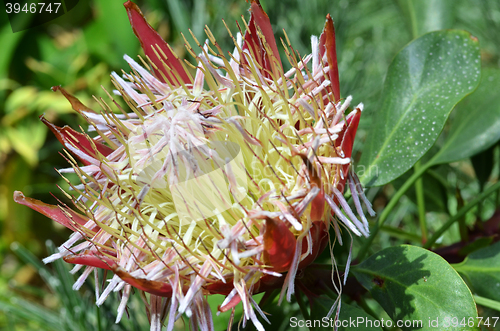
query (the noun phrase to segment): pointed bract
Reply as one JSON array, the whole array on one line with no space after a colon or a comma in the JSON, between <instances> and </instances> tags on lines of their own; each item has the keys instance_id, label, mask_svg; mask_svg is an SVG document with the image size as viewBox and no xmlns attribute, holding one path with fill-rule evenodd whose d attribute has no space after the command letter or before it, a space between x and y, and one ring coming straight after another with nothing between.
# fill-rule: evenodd
<instances>
[{"instance_id":1,"label":"pointed bract","mask_svg":"<svg viewBox=\"0 0 500 331\"><path fill-rule=\"evenodd\" d=\"M68 255L63 257L64 261L68 263L84 265L98 268L108 270L112 270L112 266L116 264L116 262L107 256L94 252L86 251L84 253Z\"/></svg>"},{"instance_id":2,"label":"pointed bract","mask_svg":"<svg viewBox=\"0 0 500 331\"><path fill-rule=\"evenodd\" d=\"M326 18L324 29L320 37L319 43L320 51L320 58L322 58L326 51L327 63L329 67L328 77L331 82L331 86L335 99L333 100L337 103L340 99L339 76L338 68L336 48L336 40L334 26L333 21L329 13Z\"/></svg>"},{"instance_id":3,"label":"pointed bract","mask_svg":"<svg viewBox=\"0 0 500 331\"><path fill-rule=\"evenodd\" d=\"M250 9L251 13L251 17L248 25L249 29L245 34L244 38L243 51L249 50L250 54L254 56L257 61L264 69L273 74L276 79L278 79L283 69L272 27L269 18L262 8L261 3L257 0L252 0ZM264 38L260 36L258 31L259 29ZM269 74L266 71L265 76L269 78ZM245 59L243 63L247 62Z\"/></svg>"},{"instance_id":4,"label":"pointed bract","mask_svg":"<svg viewBox=\"0 0 500 331\"><path fill-rule=\"evenodd\" d=\"M354 113L349 114L346 120L347 123L344 126L342 130L339 134L341 138L336 141L337 147L344 151L345 157L351 158L352 154L352 151L354 143L355 137L359 123L361 115L361 111L358 107ZM341 171L343 172L343 177L340 181L338 186L341 194L345 188L345 184L347 180L350 166L350 164L345 164L347 165L342 165Z\"/></svg>"},{"instance_id":5,"label":"pointed bract","mask_svg":"<svg viewBox=\"0 0 500 331\"><path fill-rule=\"evenodd\" d=\"M165 82L164 76L166 77L170 83L176 87L181 85L177 77L178 75L184 84L191 84L192 80L184 68L181 62L174 54L168 45L163 39L149 24L145 19L142 13L137 5L131 1L127 1L124 5L127 11L130 23L135 34L139 40L144 51L147 57L156 65L157 69L153 69L158 79L163 82ZM166 64L169 69L165 68Z\"/></svg>"},{"instance_id":6,"label":"pointed bract","mask_svg":"<svg viewBox=\"0 0 500 331\"><path fill-rule=\"evenodd\" d=\"M84 155L85 155L94 159L98 159L96 152L100 153L103 156L107 156L113 152L113 149L101 143L93 141L88 135L80 133L67 126L59 127L53 124L46 119L41 115L40 119L53 133L62 145L68 149L86 165L92 164ZM83 154L76 152L78 151L82 152Z\"/></svg>"},{"instance_id":7,"label":"pointed bract","mask_svg":"<svg viewBox=\"0 0 500 331\"><path fill-rule=\"evenodd\" d=\"M77 225L83 226L88 222L88 218L79 214L68 208L52 205L47 204L43 202L29 197L25 197L23 193L19 191L14 191L14 202L27 206L32 209L50 218L56 222L74 231L79 226Z\"/></svg>"}]
</instances>

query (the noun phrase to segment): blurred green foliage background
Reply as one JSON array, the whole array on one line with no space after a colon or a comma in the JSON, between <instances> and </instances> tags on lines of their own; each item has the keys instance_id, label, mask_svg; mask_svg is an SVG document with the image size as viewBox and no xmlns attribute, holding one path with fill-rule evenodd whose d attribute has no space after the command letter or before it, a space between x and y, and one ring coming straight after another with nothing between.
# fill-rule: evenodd
<instances>
[{"instance_id":1,"label":"blurred green foliage background","mask_svg":"<svg viewBox=\"0 0 500 331\"><path fill-rule=\"evenodd\" d=\"M74 300L85 298L86 305L79 308L92 310L92 316L106 315L108 310L114 312L117 306L111 303L99 312L92 306L92 296L58 292L43 282L54 278L40 278L35 267L27 263L31 258L47 256L46 241L51 239L57 246L69 235L68 231L26 207L14 203L12 197L14 190L21 190L28 196L50 203L56 203L56 198L65 199L55 185L67 188L54 169L68 166L60 153L60 145L38 118L42 113L50 121L60 126L67 124L75 128L83 124L62 95L51 91L50 86L61 85L90 108L99 109L92 96L108 98L102 88L111 91L110 72L129 69L122 55L134 56L142 52L129 24L122 0L81 0L76 7L62 17L38 27L13 33L4 10L0 10L0 169L0 302L8 302L13 297L25 299L43 314L57 311L66 304L60 295L75 295ZM446 28L465 29L479 38L484 67L500 67L500 3L496 0L309 0L262 0L262 5L268 14L278 37L283 37L284 28L293 46L302 56L310 52L310 35L320 35L327 12L331 14L335 22L341 89L342 96L353 95L355 104L363 102L366 109L355 148L360 151L372 115L376 112L386 71L394 55L419 32ZM237 31L236 21L243 15L248 19L248 4L243 0L145 0L137 2L150 23L171 45L181 58L188 57L180 32L194 45L188 29L201 41L205 39L203 30L207 24L224 49L232 51L231 41L221 19L225 20L233 33ZM0 329L18 330L51 329L45 320L12 314L0 315ZM454 167L456 185L464 187L464 197L471 196L481 189L475 181L471 163L467 161ZM398 210L408 218L416 213L411 197ZM375 205L384 203L384 195L377 191ZM419 15L419 26L412 25L410 15ZM139 325L124 323L123 329L139 329ZM136 322L147 329L145 318ZM0 310L13 309L5 304L0 304ZM448 198L457 202L451 193ZM63 264L57 268L65 272ZM40 266L38 270L51 271ZM81 324L84 330L90 324ZM384 193L390 194L390 186Z\"/></svg>"}]
</instances>

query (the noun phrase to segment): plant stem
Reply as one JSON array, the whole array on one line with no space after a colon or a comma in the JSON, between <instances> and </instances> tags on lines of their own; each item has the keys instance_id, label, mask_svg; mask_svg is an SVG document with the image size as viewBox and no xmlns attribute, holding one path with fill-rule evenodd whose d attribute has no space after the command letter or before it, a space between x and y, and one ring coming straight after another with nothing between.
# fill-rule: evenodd
<instances>
[{"instance_id":1,"label":"plant stem","mask_svg":"<svg viewBox=\"0 0 500 331\"><path fill-rule=\"evenodd\" d=\"M481 222L482 208L482 203L479 203L477 209L476 218L477 216L477 221ZM487 180L484 182L480 180L479 181L479 191L480 193L483 192L486 184Z\"/></svg>"},{"instance_id":2,"label":"plant stem","mask_svg":"<svg viewBox=\"0 0 500 331\"><path fill-rule=\"evenodd\" d=\"M468 231L467 226L465 222L465 217L461 217L458 221L459 226L459 230L461 241L466 242L468 242ZM464 205L464 201L462 197L461 192L457 185L456 192L457 206L457 210L460 210ZM482 192L482 189L479 191ZM479 205L477 206L480 206L480 202Z\"/></svg>"},{"instance_id":3,"label":"plant stem","mask_svg":"<svg viewBox=\"0 0 500 331\"><path fill-rule=\"evenodd\" d=\"M418 37L418 29L416 15L414 6L412 0L407 0L408 8L411 21L412 34L412 38L414 39Z\"/></svg>"},{"instance_id":4,"label":"plant stem","mask_svg":"<svg viewBox=\"0 0 500 331\"><path fill-rule=\"evenodd\" d=\"M101 320L100 310L99 308L101 307L96 306L96 310L97 324L97 329L98 331L102 331Z\"/></svg>"},{"instance_id":5,"label":"plant stem","mask_svg":"<svg viewBox=\"0 0 500 331\"><path fill-rule=\"evenodd\" d=\"M357 257L357 261L362 261L373 241L375 237L378 233L381 227L387 219L390 213L394 208L400 199L406 192L415 182L419 178L423 175L428 168L432 166L432 160L431 160L414 172L414 173L399 189L393 196L381 214L370 236L360 250Z\"/></svg>"},{"instance_id":6,"label":"plant stem","mask_svg":"<svg viewBox=\"0 0 500 331\"><path fill-rule=\"evenodd\" d=\"M474 295L474 299L476 303L485 307L499 311L500 311L500 302L483 297L476 295Z\"/></svg>"},{"instance_id":7,"label":"plant stem","mask_svg":"<svg viewBox=\"0 0 500 331\"><path fill-rule=\"evenodd\" d=\"M496 196L496 206L497 208L500 207L500 188L498 191L497 189Z\"/></svg>"},{"instance_id":8,"label":"plant stem","mask_svg":"<svg viewBox=\"0 0 500 331\"><path fill-rule=\"evenodd\" d=\"M427 241L428 234L425 213L425 204L424 195L423 178L418 178L415 183L415 188L418 210L419 222L422 235L422 245ZM417 172L421 166L420 161L417 161L414 167L415 172Z\"/></svg>"},{"instance_id":9,"label":"plant stem","mask_svg":"<svg viewBox=\"0 0 500 331\"><path fill-rule=\"evenodd\" d=\"M463 207L452 217L444 224L442 225L440 229L436 231L423 247L428 249L432 247L436 241L448 228L463 217L467 212L484 199L489 195L496 191L496 190L500 189L500 181L499 181L484 191L471 201Z\"/></svg>"}]
</instances>

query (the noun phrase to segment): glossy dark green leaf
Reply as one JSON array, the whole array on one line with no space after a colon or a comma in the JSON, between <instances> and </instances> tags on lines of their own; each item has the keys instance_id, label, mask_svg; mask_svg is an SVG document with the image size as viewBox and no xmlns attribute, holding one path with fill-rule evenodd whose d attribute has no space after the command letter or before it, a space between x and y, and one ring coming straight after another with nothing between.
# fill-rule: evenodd
<instances>
[{"instance_id":1,"label":"glossy dark green leaf","mask_svg":"<svg viewBox=\"0 0 500 331\"><path fill-rule=\"evenodd\" d=\"M402 330L477 330L472 327L446 328L445 318L471 318L475 320L478 315L472 295L464 281L446 261L438 255L422 248L414 246L402 245L402 246L386 248L351 269L358 280L372 295L394 321L399 320L409 321L417 320L422 321L421 327L417 326L403 327ZM437 320L439 324L438 328L429 325L430 321Z\"/></svg>"},{"instance_id":2,"label":"glossy dark green leaf","mask_svg":"<svg viewBox=\"0 0 500 331\"><path fill-rule=\"evenodd\" d=\"M500 301L500 241L495 244L471 253L462 263L452 265L467 281L470 284L473 291L479 295L493 300Z\"/></svg>"},{"instance_id":3,"label":"glossy dark green leaf","mask_svg":"<svg viewBox=\"0 0 500 331\"><path fill-rule=\"evenodd\" d=\"M361 175L361 181L367 186L376 186L385 184L400 176L413 166L429 149L433 145L442 129L450 112L460 100L475 89L479 82L480 72L480 58L478 41L466 31L446 30L428 33L409 44L397 55L389 67L381 103L374 115L373 124L367 137L359 167L363 166L365 171Z\"/></svg>"},{"instance_id":4,"label":"glossy dark green leaf","mask_svg":"<svg viewBox=\"0 0 500 331\"><path fill-rule=\"evenodd\" d=\"M446 135L446 140L440 151L433 157L433 164L449 163L470 157L486 149L491 146L500 139L500 92L500 69L490 68L486 68L482 70L482 75L481 83L475 92L467 98L458 106L456 113L449 131Z\"/></svg>"},{"instance_id":5,"label":"glossy dark green leaf","mask_svg":"<svg viewBox=\"0 0 500 331\"><path fill-rule=\"evenodd\" d=\"M339 331L352 331L356 330L373 331L381 331L382 329L376 326L381 324L374 317L369 315L364 311L354 306L342 302L338 322L334 322L334 314L329 318L325 318L334 304L334 300L325 296L321 296L312 299L312 305L310 317L311 324L318 321L316 326L310 327L310 330L316 331L323 330L332 330L332 327L337 323Z\"/></svg>"}]
</instances>

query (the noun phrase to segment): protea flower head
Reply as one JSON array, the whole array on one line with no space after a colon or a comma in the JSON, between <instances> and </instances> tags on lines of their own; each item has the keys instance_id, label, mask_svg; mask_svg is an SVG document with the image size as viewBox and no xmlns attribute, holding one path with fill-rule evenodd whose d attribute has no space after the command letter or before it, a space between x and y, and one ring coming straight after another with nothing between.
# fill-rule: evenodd
<instances>
[{"instance_id":1,"label":"protea flower head","mask_svg":"<svg viewBox=\"0 0 500 331\"><path fill-rule=\"evenodd\" d=\"M133 30L141 42L146 55L141 65L126 55L132 71L123 75L111 74L117 93L131 109L115 111L103 100L100 113L90 109L60 87L52 88L63 93L74 109L84 117L95 136L66 127L60 128L42 118L64 146L71 167L59 173L76 173L82 182L77 185L69 182L74 210L63 204L54 206L26 197L20 192L15 193L15 200L36 210L74 231L57 253L45 259L46 263L62 258L83 271L73 288L80 288L88 276L99 268L114 272L104 292L98 294L98 306L114 291L122 291L118 317L120 321L133 288L150 294L145 299L152 330L159 330L164 322L170 331L181 312L189 316L193 327L208 330L213 328L206 295L221 294L228 296L218 310L227 311L242 302L245 322L250 319L259 330L264 330L255 312L267 319L252 298L253 294L281 287L281 299L293 295L296 272L311 263L329 242L328 231L332 225L338 241L342 244L341 230L345 229L357 235L368 235L368 225L360 203L361 198L372 212L357 178L350 167L352 147L363 105L346 114L352 98L340 99L333 21L328 14L321 37L311 37L312 53L301 58L288 43L282 42L291 70L284 71L269 19L257 0L251 0L251 21L244 23L245 31L231 36L235 45L233 53L224 53L207 27L208 40L200 46L199 55L187 44L187 49L196 59L196 65L180 60L145 20L137 6L128 0L125 5ZM345 184L349 185L358 218L350 208L343 196Z\"/></svg>"}]
</instances>

